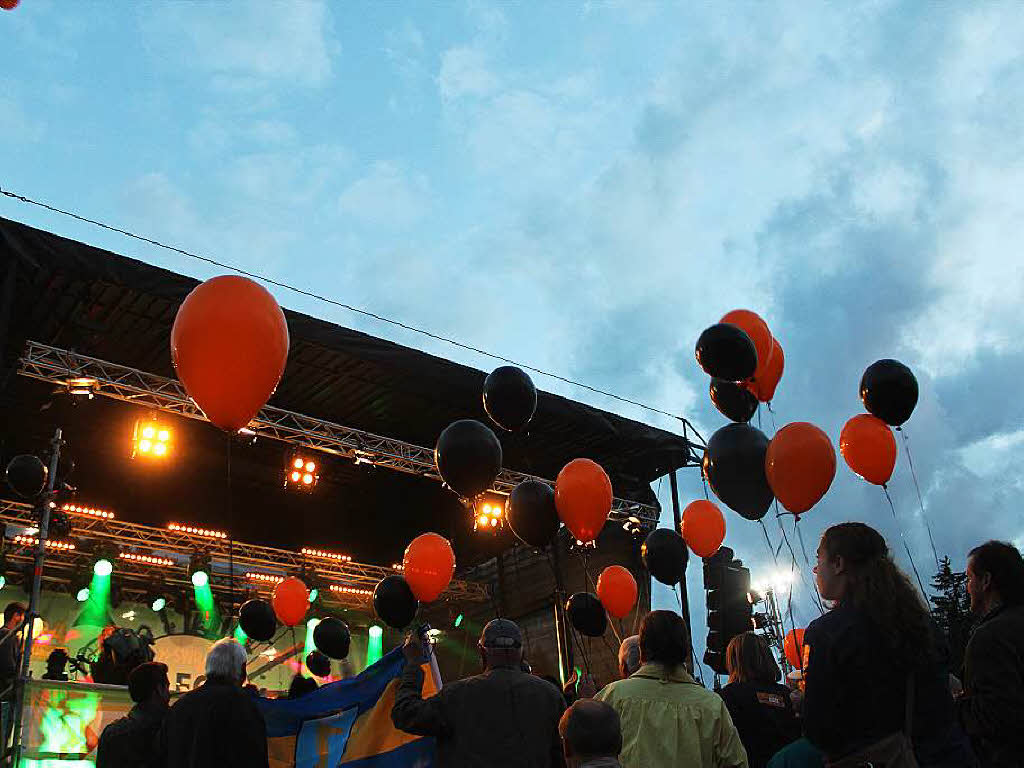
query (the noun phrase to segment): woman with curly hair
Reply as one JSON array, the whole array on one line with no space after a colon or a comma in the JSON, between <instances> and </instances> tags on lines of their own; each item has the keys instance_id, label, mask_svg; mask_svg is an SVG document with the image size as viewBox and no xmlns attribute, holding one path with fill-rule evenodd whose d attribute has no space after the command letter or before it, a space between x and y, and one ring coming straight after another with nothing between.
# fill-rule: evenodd
<instances>
[{"instance_id":1,"label":"woman with curly hair","mask_svg":"<svg viewBox=\"0 0 1024 768\"><path fill-rule=\"evenodd\" d=\"M862 523L850 522L829 527L821 538L814 571L820 595L835 606L808 626L805 637L808 653L803 718L806 737L826 754L826 765L871 750L884 738L897 739L901 732L908 736L920 768L971 766L976 764L961 730L956 726L941 642L922 599L906 576L894 563L885 540L876 530ZM905 728L908 700L911 705L910 729Z\"/></svg>"}]
</instances>

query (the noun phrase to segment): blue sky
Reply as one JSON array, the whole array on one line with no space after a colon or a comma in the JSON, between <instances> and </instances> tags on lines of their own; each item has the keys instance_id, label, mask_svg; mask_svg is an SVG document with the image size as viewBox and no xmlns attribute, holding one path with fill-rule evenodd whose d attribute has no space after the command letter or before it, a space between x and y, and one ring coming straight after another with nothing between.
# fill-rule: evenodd
<instances>
[{"instance_id":1,"label":"blue sky","mask_svg":"<svg viewBox=\"0 0 1024 768\"><path fill-rule=\"evenodd\" d=\"M921 405L907 426L938 548L962 565L967 549L986 538L1024 539L1019 500L1024 489L1023 320L1024 271L1019 242L1024 174L1024 18L1015 4L637 3L70 3L24 0L16 11L0 13L0 183L6 187L501 352L690 417L708 437L721 423L691 352L698 333L732 307L750 307L764 315L787 352L787 370L774 405L778 422L815 421L836 440L843 422L860 410L856 387L865 365L885 356L911 364L922 385ZM881 495L841 466L830 495L800 523L811 550L825 525L860 518L882 529L897 549L901 527L924 571L931 556L903 456L891 487L901 523L897 528ZM202 278L214 274L203 265L2 199L1 214ZM280 303L487 369L493 362L279 292ZM760 530L730 513L728 540L759 576L771 569ZM670 429L672 421L547 379L538 385ZM703 494L696 474L683 477L684 502ZM797 621L814 616L804 588L797 588ZM699 569L691 569L690 602L702 604Z\"/></svg>"}]
</instances>

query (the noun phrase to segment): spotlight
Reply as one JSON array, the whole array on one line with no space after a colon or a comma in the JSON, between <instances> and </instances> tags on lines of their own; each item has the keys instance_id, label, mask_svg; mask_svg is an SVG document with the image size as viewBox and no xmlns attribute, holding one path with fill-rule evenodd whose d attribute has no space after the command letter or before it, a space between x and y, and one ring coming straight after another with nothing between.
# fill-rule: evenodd
<instances>
[{"instance_id":1,"label":"spotlight","mask_svg":"<svg viewBox=\"0 0 1024 768\"><path fill-rule=\"evenodd\" d=\"M210 581L211 565L211 560L209 554L197 551L190 557L189 564L189 574L192 584L198 588L207 587Z\"/></svg>"},{"instance_id":2,"label":"spotlight","mask_svg":"<svg viewBox=\"0 0 1024 768\"><path fill-rule=\"evenodd\" d=\"M0 574L0 590L2 590L6 584L6 576Z\"/></svg>"},{"instance_id":3,"label":"spotlight","mask_svg":"<svg viewBox=\"0 0 1024 768\"><path fill-rule=\"evenodd\" d=\"M140 457L162 459L166 458L171 451L173 433L169 426L153 418L136 420L133 432L132 449L131 457L135 459Z\"/></svg>"},{"instance_id":4,"label":"spotlight","mask_svg":"<svg viewBox=\"0 0 1024 768\"><path fill-rule=\"evenodd\" d=\"M205 571L197 570L192 573L191 578L192 584L197 587L203 587L208 585L209 581L209 576Z\"/></svg>"},{"instance_id":5,"label":"spotlight","mask_svg":"<svg viewBox=\"0 0 1024 768\"><path fill-rule=\"evenodd\" d=\"M90 595L90 589L87 587L83 587L77 591L76 596L76 600L79 602L85 602L89 599Z\"/></svg>"},{"instance_id":6,"label":"spotlight","mask_svg":"<svg viewBox=\"0 0 1024 768\"><path fill-rule=\"evenodd\" d=\"M66 381L66 387L68 394L74 397L83 397L90 400L94 398L94 393L99 390L99 383L95 378L83 376L78 377L69 377Z\"/></svg>"},{"instance_id":7,"label":"spotlight","mask_svg":"<svg viewBox=\"0 0 1024 768\"><path fill-rule=\"evenodd\" d=\"M505 497L489 494L480 498L474 505L474 531L482 531L495 532L504 526L505 512Z\"/></svg>"},{"instance_id":8,"label":"spotlight","mask_svg":"<svg viewBox=\"0 0 1024 768\"><path fill-rule=\"evenodd\" d=\"M199 536L208 538L223 539L227 539L227 533L215 530L193 527L172 522L168 524L168 530L175 532Z\"/></svg>"},{"instance_id":9,"label":"spotlight","mask_svg":"<svg viewBox=\"0 0 1024 768\"><path fill-rule=\"evenodd\" d=\"M383 629L378 625L370 625L368 632L369 637L374 639L378 639L382 638L383 634Z\"/></svg>"},{"instance_id":10,"label":"spotlight","mask_svg":"<svg viewBox=\"0 0 1024 768\"><path fill-rule=\"evenodd\" d=\"M110 561L104 558L100 558L93 566L93 571L96 576L110 576L113 570L113 567Z\"/></svg>"},{"instance_id":11,"label":"spotlight","mask_svg":"<svg viewBox=\"0 0 1024 768\"><path fill-rule=\"evenodd\" d=\"M153 611L158 613L163 610L166 606L166 598L162 597L156 597L151 603L151 608Z\"/></svg>"},{"instance_id":12,"label":"spotlight","mask_svg":"<svg viewBox=\"0 0 1024 768\"><path fill-rule=\"evenodd\" d=\"M286 465L284 475L284 487L302 491L309 491L317 484L319 477L317 471L318 467L315 461L305 456L294 453Z\"/></svg>"},{"instance_id":13,"label":"spotlight","mask_svg":"<svg viewBox=\"0 0 1024 768\"><path fill-rule=\"evenodd\" d=\"M464 615L460 612L454 620L454 627L459 629L464 619Z\"/></svg>"}]
</instances>

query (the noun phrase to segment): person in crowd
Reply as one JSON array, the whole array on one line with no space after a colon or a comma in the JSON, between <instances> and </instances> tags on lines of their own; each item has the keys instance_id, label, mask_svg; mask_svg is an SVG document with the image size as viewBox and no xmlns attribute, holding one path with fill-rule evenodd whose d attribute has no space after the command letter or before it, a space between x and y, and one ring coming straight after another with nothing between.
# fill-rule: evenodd
<instances>
[{"instance_id":1,"label":"person in crowd","mask_svg":"<svg viewBox=\"0 0 1024 768\"><path fill-rule=\"evenodd\" d=\"M437 694L426 699L422 697L424 653L423 640L411 634L403 647L406 660L391 715L394 726L406 733L436 737L439 768L486 765L490 768L546 768L564 765L558 724L566 705L559 691L540 679L521 670L522 634L516 623L506 619L494 619L484 627L478 645L484 670L480 675L446 684Z\"/></svg>"},{"instance_id":2,"label":"person in crowd","mask_svg":"<svg viewBox=\"0 0 1024 768\"><path fill-rule=\"evenodd\" d=\"M989 541L970 551L967 567L967 585L972 611L980 621L968 642L964 663L963 693L956 702L959 718L973 743L984 768L1024 767L1024 560L1016 547L1005 542Z\"/></svg>"},{"instance_id":3,"label":"person in crowd","mask_svg":"<svg viewBox=\"0 0 1024 768\"><path fill-rule=\"evenodd\" d=\"M5 607L3 617L3 626L0 630L0 755L2 755L9 741L12 729L12 710L15 696L14 685L19 675L22 650L22 641L21 630L28 608L21 602L11 602Z\"/></svg>"},{"instance_id":4,"label":"person in crowd","mask_svg":"<svg viewBox=\"0 0 1024 768\"><path fill-rule=\"evenodd\" d=\"M590 698L595 694L598 689L596 679L590 674L580 674L580 670L574 669L572 673L562 688L563 695L567 705L570 705L578 700Z\"/></svg>"},{"instance_id":5,"label":"person in crowd","mask_svg":"<svg viewBox=\"0 0 1024 768\"><path fill-rule=\"evenodd\" d=\"M296 674L291 682L286 699L297 699L319 689L318 683L312 678L306 677L300 674Z\"/></svg>"},{"instance_id":6,"label":"person in crowd","mask_svg":"<svg viewBox=\"0 0 1024 768\"><path fill-rule=\"evenodd\" d=\"M820 596L835 606L808 626L804 639L809 649L802 714L804 735L833 762L844 758L877 761L881 751L907 751L908 736L920 768L972 766L975 761L963 732L957 727L937 632L919 594L895 564L883 537L867 524L849 521L826 529L817 551L816 580Z\"/></svg>"},{"instance_id":7,"label":"person in crowd","mask_svg":"<svg viewBox=\"0 0 1024 768\"><path fill-rule=\"evenodd\" d=\"M801 737L779 750L767 763L767 768L825 768L824 755L805 737Z\"/></svg>"},{"instance_id":8,"label":"person in crowd","mask_svg":"<svg viewBox=\"0 0 1024 768\"><path fill-rule=\"evenodd\" d=\"M129 692L134 705L127 716L111 722L103 731L99 739L96 764L97 768L155 768L162 764L159 752L158 735L169 706L170 692L167 665L149 661L138 666L129 673L128 684Z\"/></svg>"},{"instance_id":9,"label":"person in crowd","mask_svg":"<svg viewBox=\"0 0 1024 768\"><path fill-rule=\"evenodd\" d=\"M720 693L727 707L745 748L751 768L765 768L770 758L784 746L800 737L800 730L787 687L779 683L781 672L764 638L750 631L733 637L726 649L726 665L730 680Z\"/></svg>"},{"instance_id":10,"label":"person in crowd","mask_svg":"<svg viewBox=\"0 0 1024 768\"><path fill-rule=\"evenodd\" d=\"M252 697L242 689L246 676L246 652L235 639L225 638L215 643L207 655L205 665L206 679L202 686L184 695L172 706L165 719L159 739L167 768L268 768L268 750L266 729L263 717Z\"/></svg>"},{"instance_id":11,"label":"person in crowd","mask_svg":"<svg viewBox=\"0 0 1024 768\"><path fill-rule=\"evenodd\" d=\"M41 678L44 680L59 681L68 681L68 676L65 671L69 658L65 649L59 648L52 651L48 656L46 662L46 671Z\"/></svg>"},{"instance_id":12,"label":"person in crowd","mask_svg":"<svg viewBox=\"0 0 1024 768\"><path fill-rule=\"evenodd\" d=\"M581 699L566 710L559 723L566 763L569 768L621 768L618 758L623 743L620 720L617 712L608 704L592 699Z\"/></svg>"},{"instance_id":13,"label":"person in crowd","mask_svg":"<svg viewBox=\"0 0 1024 768\"><path fill-rule=\"evenodd\" d=\"M618 654L618 663L620 678L625 679L629 677L637 671L640 667L640 656L639 635L634 635L626 638L621 642Z\"/></svg>"},{"instance_id":14,"label":"person in crowd","mask_svg":"<svg viewBox=\"0 0 1024 768\"><path fill-rule=\"evenodd\" d=\"M719 696L697 684L684 667L691 653L689 630L682 618L671 611L659 610L648 614L642 622L639 637L641 667L630 678L609 684L597 694L596 698L609 704L620 715L624 745L619 758L624 768L657 768L672 766L687 766L691 768L746 768L748 764L746 753L725 704Z\"/></svg>"}]
</instances>

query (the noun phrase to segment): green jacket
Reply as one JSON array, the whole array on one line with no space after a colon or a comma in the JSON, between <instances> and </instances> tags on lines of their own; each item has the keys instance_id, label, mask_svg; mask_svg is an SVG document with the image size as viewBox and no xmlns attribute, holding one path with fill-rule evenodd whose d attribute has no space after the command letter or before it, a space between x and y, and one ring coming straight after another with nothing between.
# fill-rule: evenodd
<instances>
[{"instance_id":1,"label":"green jacket","mask_svg":"<svg viewBox=\"0 0 1024 768\"><path fill-rule=\"evenodd\" d=\"M622 724L623 750L619 758L624 768L666 768L680 766L691 768L748 768L746 753L725 704L719 696L699 685L682 669L668 670L663 665L645 664L630 678L611 683L594 697L609 704L618 712Z\"/></svg>"}]
</instances>

